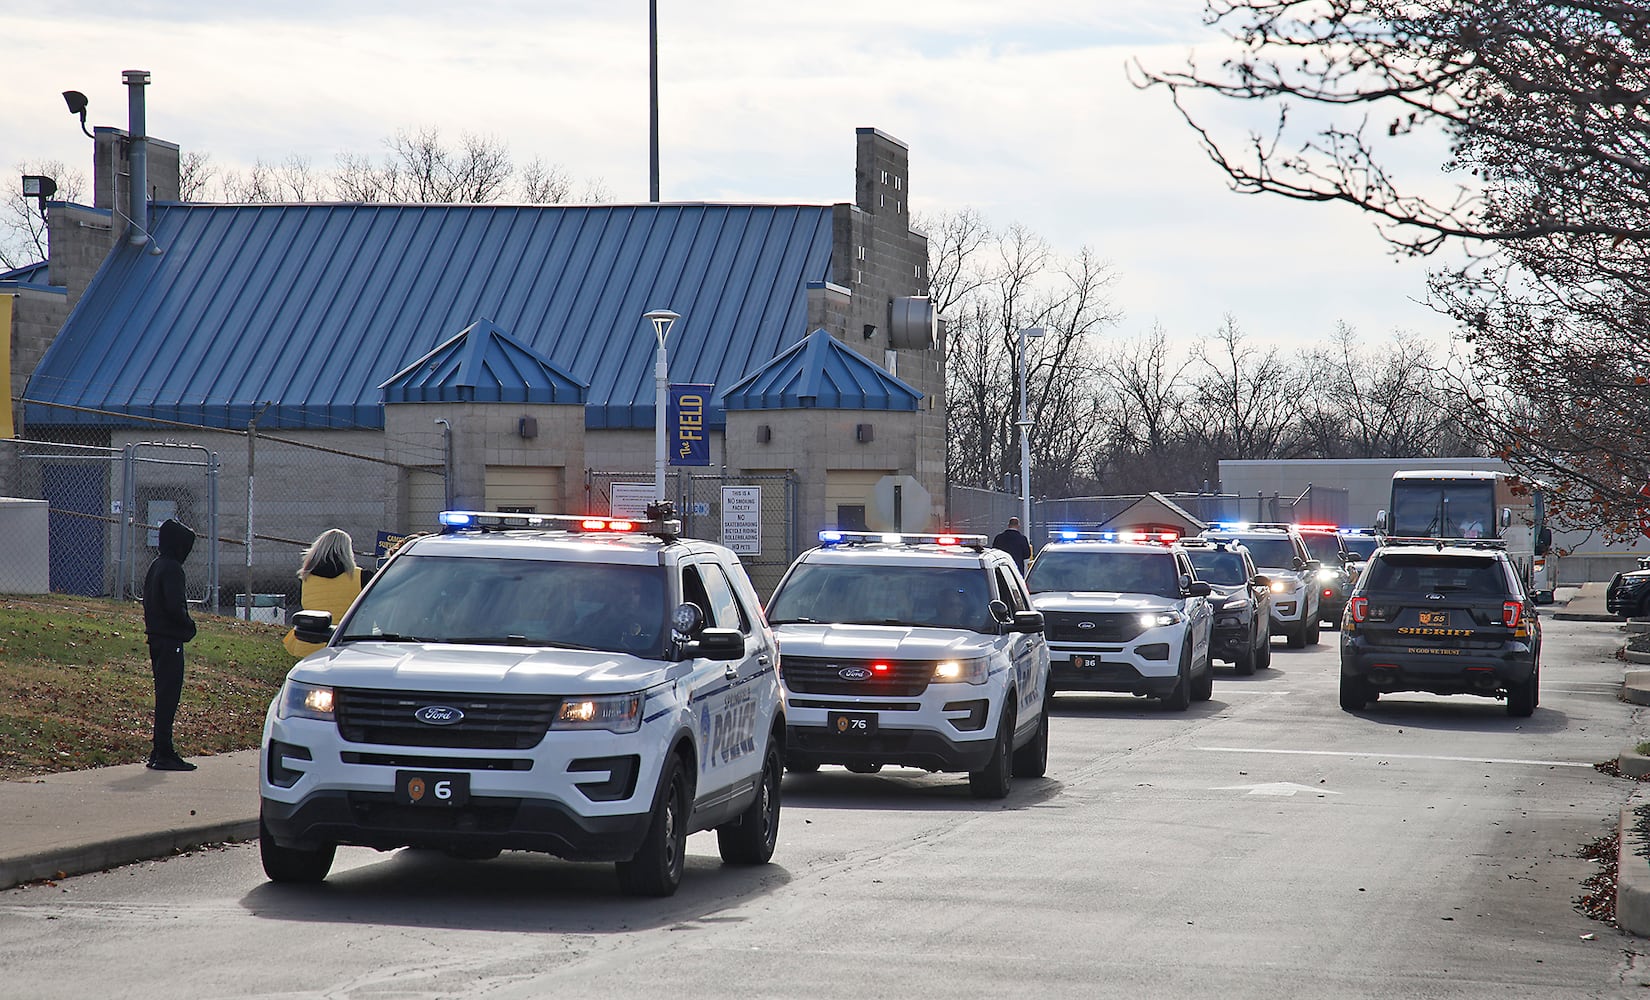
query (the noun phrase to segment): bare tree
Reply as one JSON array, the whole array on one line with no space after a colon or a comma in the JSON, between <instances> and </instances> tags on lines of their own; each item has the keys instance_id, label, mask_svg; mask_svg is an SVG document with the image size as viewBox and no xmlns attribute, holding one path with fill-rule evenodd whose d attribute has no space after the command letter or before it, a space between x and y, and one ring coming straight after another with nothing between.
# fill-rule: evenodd
<instances>
[{"instance_id":1,"label":"bare tree","mask_svg":"<svg viewBox=\"0 0 1650 1000\"><path fill-rule=\"evenodd\" d=\"M182 154L179 165L179 196L181 201L192 202L208 200L219 173L218 168L212 163L210 154L192 150Z\"/></svg>"},{"instance_id":2,"label":"bare tree","mask_svg":"<svg viewBox=\"0 0 1650 1000\"><path fill-rule=\"evenodd\" d=\"M1286 363L1276 347L1262 351L1253 345L1229 313L1214 336L1194 346L1191 377L1194 399L1206 421L1202 425L1205 440L1225 458L1234 460L1311 457L1300 404L1307 385L1304 370Z\"/></svg>"},{"instance_id":3,"label":"bare tree","mask_svg":"<svg viewBox=\"0 0 1650 1000\"><path fill-rule=\"evenodd\" d=\"M233 202L260 203L292 202L299 203L323 200L326 195L326 182L317 176L308 159L295 154L278 164L272 165L259 160L246 172L228 172L223 175L222 184L226 200Z\"/></svg>"},{"instance_id":4,"label":"bare tree","mask_svg":"<svg viewBox=\"0 0 1650 1000\"><path fill-rule=\"evenodd\" d=\"M45 208L34 198L23 196L20 184L13 187L0 210L0 268L11 269L46 260L48 255ZM52 178L58 187L49 200L72 202L81 200L86 190L86 175L55 160L19 162L17 169L19 175L40 175Z\"/></svg>"},{"instance_id":5,"label":"bare tree","mask_svg":"<svg viewBox=\"0 0 1650 1000\"><path fill-rule=\"evenodd\" d=\"M1320 457L1371 458L1394 456L1451 456L1481 453L1483 444L1466 436L1455 414L1461 407L1449 405L1441 381L1442 363L1430 345L1411 334L1399 333L1368 345L1346 323L1339 323L1327 348L1315 352L1306 360L1306 391L1302 407L1309 447Z\"/></svg>"}]
</instances>

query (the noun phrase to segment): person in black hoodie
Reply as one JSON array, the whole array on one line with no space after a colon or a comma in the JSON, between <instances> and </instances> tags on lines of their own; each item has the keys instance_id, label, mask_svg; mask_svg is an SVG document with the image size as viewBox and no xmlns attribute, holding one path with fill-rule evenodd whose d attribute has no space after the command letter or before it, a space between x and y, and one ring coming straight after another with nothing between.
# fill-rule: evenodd
<instances>
[{"instance_id":1,"label":"person in black hoodie","mask_svg":"<svg viewBox=\"0 0 1650 1000\"><path fill-rule=\"evenodd\" d=\"M173 724L180 700L184 675L183 645L195 637L196 626L188 612L185 593L186 579L183 564L192 550L197 535L189 528L176 519L168 519L159 526L158 556L150 566L145 579L143 595L145 628L150 652L155 693L153 744L147 767L154 770L193 771L197 766L182 759L173 745Z\"/></svg>"}]
</instances>

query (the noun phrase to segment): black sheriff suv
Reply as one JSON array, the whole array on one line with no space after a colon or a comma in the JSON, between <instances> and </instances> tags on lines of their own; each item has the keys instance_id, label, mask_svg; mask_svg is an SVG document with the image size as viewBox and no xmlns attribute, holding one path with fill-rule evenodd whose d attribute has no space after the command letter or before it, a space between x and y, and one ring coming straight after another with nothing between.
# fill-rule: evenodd
<instances>
[{"instance_id":1,"label":"black sheriff suv","mask_svg":"<svg viewBox=\"0 0 1650 1000\"><path fill-rule=\"evenodd\" d=\"M1529 717L1539 702L1540 620L1515 568L1498 540L1466 541L1388 539L1375 551L1353 590L1342 618L1340 704L1345 711L1357 711L1386 693L1402 691L1478 695L1505 699L1508 716Z\"/></svg>"}]
</instances>

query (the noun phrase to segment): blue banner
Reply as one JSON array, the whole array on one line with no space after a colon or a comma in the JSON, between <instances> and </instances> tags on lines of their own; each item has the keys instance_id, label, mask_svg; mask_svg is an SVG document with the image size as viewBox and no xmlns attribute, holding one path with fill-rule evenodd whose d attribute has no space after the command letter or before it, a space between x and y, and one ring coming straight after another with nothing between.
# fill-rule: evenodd
<instances>
[{"instance_id":1,"label":"blue banner","mask_svg":"<svg viewBox=\"0 0 1650 1000\"><path fill-rule=\"evenodd\" d=\"M669 386L668 407L668 464L674 466L708 466L710 462L709 446L705 431L705 422L709 401L714 389L714 384L674 384Z\"/></svg>"}]
</instances>

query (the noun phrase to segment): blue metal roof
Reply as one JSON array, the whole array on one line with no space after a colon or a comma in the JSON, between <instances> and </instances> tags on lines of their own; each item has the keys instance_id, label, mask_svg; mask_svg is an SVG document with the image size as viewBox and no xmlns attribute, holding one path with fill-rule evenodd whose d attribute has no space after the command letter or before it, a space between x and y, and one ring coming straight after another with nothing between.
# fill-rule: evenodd
<instances>
[{"instance_id":1,"label":"blue metal roof","mask_svg":"<svg viewBox=\"0 0 1650 1000\"><path fill-rule=\"evenodd\" d=\"M643 313L666 307L682 315L668 341L671 381L729 385L771 359L806 326L806 283L831 278L832 206L668 204L582 206L206 205L161 203L151 210L151 231L162 254L120 243L99 270L29 382L24 398L221 427L242 427L268 402L260 428L381 428L381 385L479 316L487 316L529 349L587 387L586 426L652 428L654 334ZM30 423L110 423L110 418L29 404ZM712 427L723 423L719 407L706 415Z\"/></svg>"},{"instance_id":2,"label":"blue metal roof","mask_svg":"<svg viewBox=\"0 0 1650 1000\"><path fill-rule=\"evenodd\" d=\"M25 289L66 294L66 287L49 285L49 270L47 262L42 261L5 271L0 271L0 288L9 289Z\"/></svg>"},{"instance_id":3,"label":"blue metal roof","mask_svg":"<svg viewBox=\"0 0 1650 1000\"><path fill-rule=\"evenodd\" d=\"M757 410L807 408L862 410L917 410L923 394L835 339L825 330L819 328L754 373L725 390L720 403L724 410Z\"/></svg>"},{"instance_id":4,"label":"blue metal roof","mask_svg":"<svg viewBox=\"0 0 1650 1000\"><path fill-rule=\"evenodd\" d=\"M588 386L518 341L487 319L481 319L380 385L385 403L458 401L540 403L584 403Z\"/></svg>"}]
</instances>

